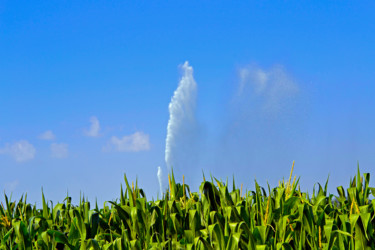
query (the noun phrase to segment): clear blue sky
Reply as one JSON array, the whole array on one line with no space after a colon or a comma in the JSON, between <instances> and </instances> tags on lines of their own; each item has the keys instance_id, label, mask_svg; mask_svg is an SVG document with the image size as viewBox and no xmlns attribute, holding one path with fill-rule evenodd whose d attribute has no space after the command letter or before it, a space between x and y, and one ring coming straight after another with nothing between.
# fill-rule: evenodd
<instances>
[{"instance_id":1,"label":"clear blue sky","mask_svg":"<svg viewBox=\"0 0 375 250\"><path fill-rule=\"evenodd\" d=\"M193 156L186 155L180 158L181 166L174 166L179 178L186 172L188 182L197 187L202 170L219 178L236 176L237 182L253 189L255 176L263 186L268 181L273 185L283 177L288 177L292 161L296 160L295 173L301 177L302 187L311 190L315 182L324 182L331 173L330 187L347 185L359 161L362 171L373 172L375 165L375 90L374 83L375 49L375 3L371 1L318 1L312 2L290 1L224 1L217 3L202 1L138 1L122 3L115 1L0 1L0 187L17 198L26 191L31 201L39 202L42 186L48 199L62 202L68 190L76 201L81 190L92 200L96 197L101 201L117 198L124 173L133 181L136 177L149 196L155 197L158 189L157 166L161 166L165 179L167 169L164 160L165 141L169 116L168 105L183 73L180 67L187 60L194 69L194 77L197 84L196 127L190 136L196 138L187 146L196 148ZM135 137L142 139L144 143L136 146Z\"/></svg>"}]
</instances>

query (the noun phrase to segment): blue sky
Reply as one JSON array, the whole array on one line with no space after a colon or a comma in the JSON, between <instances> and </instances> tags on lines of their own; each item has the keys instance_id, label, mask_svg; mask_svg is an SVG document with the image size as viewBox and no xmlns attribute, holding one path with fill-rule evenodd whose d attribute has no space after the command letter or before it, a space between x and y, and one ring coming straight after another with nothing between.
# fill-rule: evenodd
<instances>
[{"instance_id":1,"label":"blue sky","mask_svg":"<svg viewBox=\"0 0 375 250\"><path fill-rule=\"evenodd\" d=\"M268 180L273 185L283 177L288 177L292 161L296 160L295 173L301 177L302 188L311 190L314 182L324 182L331 173L330 187L347 184L356 171L357 160L363 171L372 172L375 164L375 89L374 84L375 4L370 1L353 2L325 1L314 2L224 1L217 3L202 1L137 1L131 2L95 1L64 2L60 1L1 1L0 6L0 160L1 167L0 188L17 198L26 191L31 201L39 202L41 186L49 200L62 201L68 191L76 200L82 190L90 199L111 200L118 196L124 173L133 181L136 177L149 196L156 196L158 190L157 167L161 166L165 182L168 169L164 160L169 113L168 106L184 72L181 66L188 60L193 69L193 76L197 86L193 126L179 135L174 148L176 162L174 168L179 180L184 173L187 181L197 188L203 172L224 179L234 174L238 183L243 183L248 188L253 188L254 177L264 186Z\"/></svg>"}]
</instances>

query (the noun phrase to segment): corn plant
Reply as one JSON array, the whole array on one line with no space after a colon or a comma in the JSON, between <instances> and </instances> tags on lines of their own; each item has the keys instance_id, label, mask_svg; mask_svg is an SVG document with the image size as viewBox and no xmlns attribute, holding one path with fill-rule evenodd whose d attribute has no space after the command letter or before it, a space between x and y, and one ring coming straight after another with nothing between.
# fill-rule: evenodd
<instances>
[{"instance_id":1,"label":"corn plant","mask_svg":"<svg viewBox=\"0 0 375 250\"><path fill-rule=\"evenodd\" d=\"M81 197L78 205L74 205L69 195L62 203L54 204L46 200L42 190L42 207L38 208L34 205L27 203L27 195L22 196L17 202L5 195L0 207L0 249L7 249L375 249L375 200L370 199L375 193L375 189L369 186L370 174L366 173L362 176L358 168L357 175L350 180L348 188L337 187L337 195L329 194L327 189L328 181L322 186L318 184L311 194L300 191L299 178L292 177L294 162L288 181L281 181L278 186L263 188L255 181L254 190L243 192L242 186L236 186L234 179L230 189L227 180L225 183L213 177L209 180L203 179L198 192L191 192L188 184L176 182L173 170L169 176L169 187L159 200L148 200L143 190L138 186L138 182L130 184L124 175L125 187L121 186L119 200L106 202L99 208L97 203L93 206L85 197Z\"/></svg>"}]
</instances>

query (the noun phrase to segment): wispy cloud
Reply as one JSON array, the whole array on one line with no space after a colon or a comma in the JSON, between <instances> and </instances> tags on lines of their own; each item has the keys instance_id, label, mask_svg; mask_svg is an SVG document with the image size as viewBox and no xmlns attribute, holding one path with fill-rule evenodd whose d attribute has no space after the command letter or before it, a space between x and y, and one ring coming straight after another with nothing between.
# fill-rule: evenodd
<instances>
[{"instance_id":1,"label":"wispy cloud","mask_svg":"<svg viewBox=\"0 0 375 250\"><path fill-rule=\"evenodd\" d=\"M45 133L40 134L38 138L42 140L54 140L56 138L54 134L51 130L48 130L44 132Z\"/></svg>"},{"instance_id":2,"label":"wispy cloud","mask_svg":"<svg viewBox=\"0 0 375 250\"><path fill-rule=\"evenodd\" d=\"M18 180L14 180L16 181L7 182L4 184L4 188L6 192L13 192L19 184L19 181Z\"/></svg>"},{"instance_id":3,"label":"wispy cloud","mask_svg":"<svg viewBox=\"0 0 375 250\"><path fill-rule=\"evenodd\" d=\"M91 125L89 129L84 131L84 133L86 136L93 137L98 137L99 135L100 128L100 124L98 118L96 116L92 116L90 119L90 121Z\"/></svg>"},{"instance_id":4,"label":"wispy cloud","mask_svg":"<svg viewBox=\"0 0 375 250\"><path fill-rule=\"evenodd\" d=\"M51 156L54 158L66 158L68 155L68 144L62 143L52 143L50 148L51 150Z\"/></svg>"},{"instance_id":5,"label":"wispy cloud","mask_svg":"<svg viewBox=\"0 0 375 250\"><path fill-rule=\"evenodd\" d=\"M121 138L115 137L117 136L112 136L105 150L112 150L122 152L133 152L146 151L150 149L149 135L146 134L142 132L134 132L136 133L130 135L124 136Z\"/></svg>"},{"instance_id":6,"label":"wispy cloud","mask_svg":"<svg viewBox=\"0 0 375 250\"><path fill-rule=\"evenodd\" d=\"M33 159L36 153L36 150L34 146L27 141L25 140L21 140L12 144L6 144L5 147L0 149L0 154L4 154L9 155L13 158L18 162L23 162L28 161Z\"/></svg>"},{"instance_id":7,"label":"wispy cloud","mask_svg":"<svg viewBox=\"0 0 375 250\"><path fill-rule=\"evenodd\" d=\"M250 92L255 94L257 96L262 98L263 108L266 111L275 112L279 110L285 100L294 96L298 93L298 86L294 79L288 74L282 66L275 66L271 68L266 70L253 65L252 65L241 68L239 71L240 84L239 85L239 95L243 96Z\"/></svg>"}]
</instances>

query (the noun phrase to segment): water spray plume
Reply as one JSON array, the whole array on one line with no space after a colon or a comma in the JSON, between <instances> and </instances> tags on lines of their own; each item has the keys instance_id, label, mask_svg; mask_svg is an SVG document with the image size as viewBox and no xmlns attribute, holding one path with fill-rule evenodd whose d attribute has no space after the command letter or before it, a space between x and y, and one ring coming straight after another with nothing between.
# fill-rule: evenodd
<instances>
[{"instance_id":1,"label":"water spray plume","mask_svg":"<svg viewBox=\"0 0 375 250\"><path fill-rule=\"evenodd\" d=\"M163 195L162 184L162 171L160 165L158 168L157 175L159 183L160 190L160 194L161 196Z\"/></svg>"},{"instance_id":2,"label":"water spray plume","mask_svg":"<svg viewBox=\"0 0 375 250\"><path fill-rule=\"evenodd\" d=\"M169 105L169 113L170 115L167 127L166 145L165 152L165 161L167 166L169 170L177 164L176 160L174 159L176 152L178 141L178 137L185 136L184 134L186 128L189 129L195 122L195 110L197 85L193 77L193 69L187 61L181 66L183 71L183 75L176 90L175 91L173 96Z\"/></svg>"}]
</instances>

